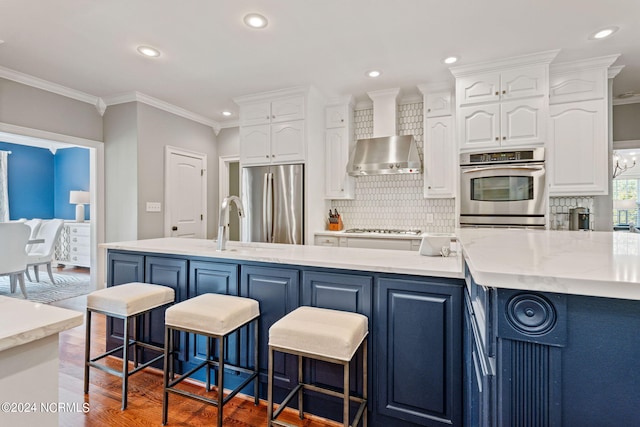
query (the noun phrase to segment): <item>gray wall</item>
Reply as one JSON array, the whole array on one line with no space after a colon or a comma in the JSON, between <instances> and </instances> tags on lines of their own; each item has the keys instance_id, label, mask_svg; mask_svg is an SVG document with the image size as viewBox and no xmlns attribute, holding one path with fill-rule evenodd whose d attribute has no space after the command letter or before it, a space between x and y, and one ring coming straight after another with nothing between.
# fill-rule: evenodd
<instances>
[{"instance_id":1,"label":"gray wall","mask_svg":"<svg viewBox=\"0 0 640 427\"><path fill-rule=\"evenodd\" d=\"M211 238L217 234L218 208L218 151L216 145L216 137L211 127L186 119L144 104L137 103L138 142L138 197L137 201L138 211L138 239L164 237L164 211L166 207L164 201L164 158L165 146L173 146L207 155L207 195L207 209L208 213L207 232L207 237ZM161 201L164 210L160 213L147 213L145 207L148 201Z\"/></svg>"},{"instance_id":2,"label":"gray wall","mask_svg":"<svg viewBox=\"0 0 640 427\"><path fill-rule=\"evenodd\" d=\"M108 107L104 115L105 174L105 242L136 240L138 237L138 144L137 103L132 102Z\"/></svg>"},{"instance_id":3,"label":"gray wall","mask_svg":"<svg viewBox=\"0 0 640 427\"><path fill-rule=\"evenodd\" d=\"M239 156L239 127L234 127L232 128L226 128L221 130L217 137L218 156Z\"/></svg>"},{"instance_id":4,"label":"gray wall","mask_svg":"<svg viewBox=\"0 0 640 427\"><path fill-rule=\"evenodd\" d=\"M89 104L56 94L8 80L0 78L0 122L24 127L93 140L103 141L103 120L95 107Z\"/></svg>"},{"instance_id":5,"label":"gray wall","mask_svg":"<svg viewBox=\"0 0 640 427\"><path fill-rule=\"evenodd\" d=\"M617 105L613 106L613 141L640 140L640 103L634 103L636 104Z\"/></svg>"}]
</instances>

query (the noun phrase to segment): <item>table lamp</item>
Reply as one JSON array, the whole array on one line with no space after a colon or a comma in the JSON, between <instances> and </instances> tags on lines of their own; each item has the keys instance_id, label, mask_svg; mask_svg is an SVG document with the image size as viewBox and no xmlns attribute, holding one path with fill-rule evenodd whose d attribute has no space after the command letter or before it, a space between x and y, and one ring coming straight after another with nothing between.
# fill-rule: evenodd
<instances>
[{"instance_id":1,"label":"table lamp","mask_svg":"<svg viewBox=\"0 0 640 427\"><path fill-rule=\"evenodd\" d=\"M90 193L87 191L70 191L70 204L76 204L76 219L75 217L76 222L84 222L85 218L84 205L90 203Z\"/></svg>"}]
</instances>

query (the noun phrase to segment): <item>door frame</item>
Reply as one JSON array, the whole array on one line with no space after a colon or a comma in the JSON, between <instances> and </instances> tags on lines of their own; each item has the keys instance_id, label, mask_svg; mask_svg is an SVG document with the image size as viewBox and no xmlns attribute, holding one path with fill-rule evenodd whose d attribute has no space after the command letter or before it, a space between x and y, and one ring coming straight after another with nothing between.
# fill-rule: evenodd
<instances>
[{"instance_id":1,"label":"door frame","mask_svg":"<svg viewBox=\"0 0 640 427\"><path fill-rule=\"evenodd\" d=\"M175 154L199 159L203 162L202 185L202 192L201 192L203 215L202 225L204 234L202 238L207 238L207 223L208 219L207 198L207 154L188 150L173 146L165 145L164 178L164 221L163 228L165 237L171 237L171 220L169 207L172 200L169 193L169 187L167 184L172 178L169 162L170 157Z\"/></svg>"},{"instance_id":2,"label":"door frame","mask_svg":"<svg viewBox=\"0 0 640 427\"><path fill-rule=\"evenodd\" d=\"M240 155L228 155L226 156L219 156L219 192L218 190L219 199L218 206L221 206L223 199L229 196L229 167L230 163L240 163ZM240 241L242 241L243 231L242 221L241 220L239 233ZM240 175L239 180L240 193L238 196L242 198L242 180ZM239 165L239 173L242 174L242 165Z\"/></svg>"}]
</instances>

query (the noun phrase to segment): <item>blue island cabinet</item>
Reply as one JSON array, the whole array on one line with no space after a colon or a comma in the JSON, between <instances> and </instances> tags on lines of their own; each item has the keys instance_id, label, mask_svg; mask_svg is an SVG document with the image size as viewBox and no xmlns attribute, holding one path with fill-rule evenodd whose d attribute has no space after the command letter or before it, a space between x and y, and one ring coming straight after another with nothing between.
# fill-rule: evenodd
<instances>
[{"instance_id":1,"label":"blue island cabinet","mask_svg":"<svg viewBox=\"0 0 640 427\"><path fill-rule=\"evenodd\" d=\"M371 425L382 427L421 426L463 426L462 387L462 328L463 280L390 276L378 278L375 312L376 319L375 334L376 339L373 381L377 390L375 412Z\"/></svg>"}]
</instances>

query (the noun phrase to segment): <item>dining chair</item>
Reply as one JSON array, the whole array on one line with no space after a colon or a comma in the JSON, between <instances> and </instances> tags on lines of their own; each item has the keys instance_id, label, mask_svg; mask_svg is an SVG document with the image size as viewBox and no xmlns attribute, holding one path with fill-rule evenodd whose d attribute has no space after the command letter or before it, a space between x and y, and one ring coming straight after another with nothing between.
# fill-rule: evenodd
<instances>
[{"instance_id":1,"label":"dining chair","mask_svg":"<svg viewBox=\"0 0 640 427\"><path fill-rule=\"evenodd\" d=\"M34 218L34 219L29 220L25 220L24 223L30 227L31 232L29 238L29 240L33 240L33 239L37 238L42 222L42 221L43 220ZM28 244L27 247L27 253L31 252L33 248L34 244Z\"/></svg>"},{"instance_id":2,"label":"dining chair","mask_svg":"<svg viewBox=\"0 0 640 427\"><path fill-rule=\"evenodd\" d=\"M37 237L44 239L44 243L40 243L34 244L28 254L26 274L28 279L31 280L28 267L33 266L36 280L39 283L39 265L46 265L48 273L52 283L55 284L51 265L53 258L55 247L63 227L64 221L60 219L43 221Z\"/></svg>"},{"instance_id":3,"label":"dining chair","mask_svg":"<svg viewBox=\"0 0 640 427\"><path fill-rule=\"evenodd\" d=\"M20 288L25 299L27 298L27 294L25 286L24 276L27 266L27 258L26 247L30 233L30 228L23 223L17 222L0 223L0 255L0 276L8 275L10 278L10 292L14 293L16 289L16 283L19 283Z\"/></svg>"}]
</instances>

